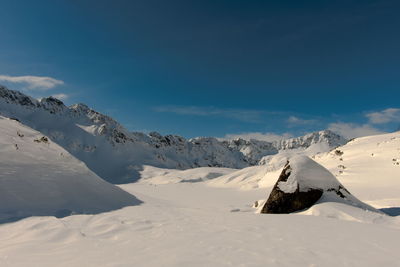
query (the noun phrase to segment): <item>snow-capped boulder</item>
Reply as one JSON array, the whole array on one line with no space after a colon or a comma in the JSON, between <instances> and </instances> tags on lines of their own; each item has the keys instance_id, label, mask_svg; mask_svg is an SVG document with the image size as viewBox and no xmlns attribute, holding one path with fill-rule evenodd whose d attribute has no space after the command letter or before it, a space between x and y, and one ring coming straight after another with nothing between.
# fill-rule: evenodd
<instances>
[{"instance_id":1,"label":"snow-capped boulder","mask_svg":"<svg viewBox=\"0 0 400 267\"><path fill-rule=\"evenodd\" d=\"M306 156L296 156L289 159L279 177L270 194L268 199L260 211L262 213L290 213L306 209L318 202L339 202L365 209L376 211L375 209L363 203L351 195L349 191L325 168Z\"/></svg>"}]
</instances>

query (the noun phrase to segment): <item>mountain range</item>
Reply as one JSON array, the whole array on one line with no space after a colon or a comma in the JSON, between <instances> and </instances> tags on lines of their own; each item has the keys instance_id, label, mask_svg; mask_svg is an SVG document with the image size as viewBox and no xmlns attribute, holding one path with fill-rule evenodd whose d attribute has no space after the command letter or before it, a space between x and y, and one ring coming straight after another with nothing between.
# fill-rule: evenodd
<instances>
[{"instance_id":1,"label":"mountain range","mask_svg":"<svg viewBox=\"0 0 400 267\"><path fill-rule=\"evenodd\" d=\"M270 142L258 140L246 140L242 139L222 140L212 137L200 137L189 139L176 135L162 135L156 132L145 133L129 131L114 119L98 112L83 104L75 104L68 107L61 101L53 97L49 97L38 100L22 93L0 86L0 115L14 119L42 133L87 165L96 174L109 182L118 184L131 182L139 179L144 165L173 169L186 169L198 167L213 167L242 168L267 163L272 155L292 153L304 153L311 155L329 151L338 146L345 144L347 140L334 132L327 130L312 133L299 137Z\"/></svg>"}]
</instances>

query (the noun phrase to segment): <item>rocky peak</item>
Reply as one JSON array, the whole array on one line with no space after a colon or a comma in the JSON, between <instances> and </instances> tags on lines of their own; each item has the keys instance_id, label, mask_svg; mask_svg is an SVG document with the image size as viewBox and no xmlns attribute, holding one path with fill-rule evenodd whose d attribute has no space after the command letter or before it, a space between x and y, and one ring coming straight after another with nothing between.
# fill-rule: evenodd
<instances>
[{"instance_id":1,"label":"rocky peak","mask_svg":"<svg viewBox=\"0 0 400 267\"><path fill-rule=\"evenodd\" d=\"M99 133L102 135L106 135L111 136L111 140L117 143L124 143L129 140L130 140L129 133L125 128L112 118L108 116L96 111L92 109L86 105L81 103L70 105L69 109L71 113L75 116L80 117L87 119L91 123L95 124L100 128Z\"/></svg>"},{"instance_id":2,"label":"rocky peak","mask_svg":"<svg viewBox=\"0 0 400 267\"><path fill-rule=\"evenodd\" d=\"M40 104L43 108L47 110L51 113L53 114L57 113L61 113L67 111L68 109L64 104L63 102L58 99L51 96L50 97L44 98L43 98L40 100Z\"/></svg>"},{"instance_id":3,"label":"rocky peak","mask_svg":"<svg viewBox=\"0 0 400 267\"><path fill-rule=\"evenodd\" d=\"M186 139L180 136L176 135L167 135L163 136L160 134L156 132L152 132L151 134L150 132L150 137L152 138L153 142L156 146L157 147L161 147L174 146L178 148L186 145Z\"/></svg>"},{"instance_id":4,"label":"rocky peak","mask_svg":"<svg viewBox=\"0 0 400 267\"><path fill-rule=\"evenodd\" d=\"M26 107L33 108L39 106L39 102L37 100L22 93L17 91L7 89L6 87L0 85L0 98L2 98L6 103L15 104L21 105Z\"/></svg>"}]
</instances>

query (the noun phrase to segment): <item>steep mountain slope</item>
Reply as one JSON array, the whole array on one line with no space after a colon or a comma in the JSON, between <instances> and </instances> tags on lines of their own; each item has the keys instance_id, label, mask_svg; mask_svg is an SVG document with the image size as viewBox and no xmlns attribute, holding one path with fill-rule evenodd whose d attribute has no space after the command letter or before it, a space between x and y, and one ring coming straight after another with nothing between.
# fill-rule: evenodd
<instances>
[{"instance_id":1,"label":"steep mountain slope","mask_svg":"<svg viewBox=\"0 0 400 267\"><path fill-rule=\"evenodd\" d=\"M88 169L85 164L73 157L69 153L40 133L29 128L15 121L0 116L0 223L14 220L33 215L47 215L64 216L74 213L97 213L121 208L127 206L140 204L138 199L117 187L104 181Z\"/></svg>"},{"instance_id":2,"label":"steep mountain slope","mask_svg":"<svg viewBox=\"0 0 400 267\"><path fill-rule=\"evenodd\" d=\"M313 153L329 151L333 148L346 142L343 138L329 131L316 132L305 136L277 142L269 142L239 139L227 141L220 141L215 138L196 138L188 140L182 137L174 135L163 136L155 132L148 134L128 131L116 121L109 117L99 113L82 104L78 104L67 107L59 100L52 97L37 100L18 92L0 86L0 115L16 118L25 124L41 132L82 161L93 171L102 178L113 183L124 183L137 180L144 165L156 166L161 168L184 169L199 167L215 167L242 168L258 164L262 157L275 154L281 151L306 150L314 146Z\"/></svg>"}]
</instances>

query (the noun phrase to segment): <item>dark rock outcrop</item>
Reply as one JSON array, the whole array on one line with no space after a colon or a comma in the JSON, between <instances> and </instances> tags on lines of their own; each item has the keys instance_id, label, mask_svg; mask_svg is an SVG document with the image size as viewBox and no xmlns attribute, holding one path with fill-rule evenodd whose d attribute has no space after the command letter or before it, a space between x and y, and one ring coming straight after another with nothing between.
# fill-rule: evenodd
<instances>
[{"instance_id":1,"label":"dark rock outcrop","mask_svg":"<svg viewBox=\"0 0 400 267\"><path fill-rule=\"evenodd\" d=\"M285 166L276 183L267 201L261 211L261 213L275 213L273 214L290 213L309 208L319 200L323 194L323 190L319 189L310 189L306 192L300 192L299 185L294 193L287 193L279 189L278 182L285 182L289 177L291 173L291 168L288 162Z\"/></svg>"}]
</instances>

